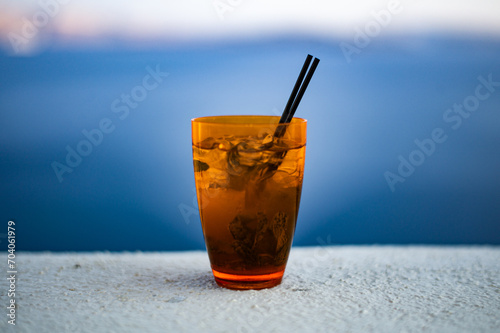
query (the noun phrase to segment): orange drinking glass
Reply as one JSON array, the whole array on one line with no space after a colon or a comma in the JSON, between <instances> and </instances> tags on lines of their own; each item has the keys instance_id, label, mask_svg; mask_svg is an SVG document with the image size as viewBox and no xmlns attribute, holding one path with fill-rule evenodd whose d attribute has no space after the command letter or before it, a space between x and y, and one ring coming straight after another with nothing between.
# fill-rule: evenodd
<instances>
[{"instance_id":1,"label":"orange drinking glass","mask_svg":"<svg viewBox=\"0 0 500 333\"><path fill-rule=\"evenodd\" d=\"M278 124L279 117L271 116L215 116L192 119L192 144L195 179L198 203L205 242L215 280L220 286L232 289L259 289L273 287L281 283L292 243L299 209L304 169L307 120L294 117L290 123ZM277 126L281 128L280 135L275 135Z\"/></svg>"}]
</instances>

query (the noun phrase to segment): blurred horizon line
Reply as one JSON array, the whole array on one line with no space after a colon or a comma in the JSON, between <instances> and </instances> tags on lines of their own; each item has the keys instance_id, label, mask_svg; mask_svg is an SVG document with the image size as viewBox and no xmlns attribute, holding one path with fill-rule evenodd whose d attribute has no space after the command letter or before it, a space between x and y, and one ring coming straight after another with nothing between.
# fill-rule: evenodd
<instances>
[{"instance_id":1,"label":"blurred horizon line","mask_svg":"<svg viewBox=\"0 0 500 333\"><path fill-rule=\"evenodd\" d=\"M28 57L35 56L47 52L80 52L84 51L93 52L122 51L129 51L191 49L199 49L226 46L281 43L314 43L337 44L346 43L356 48L356 34L355 38L332 34L328 36L323 35L300 33L275 33L256 36L249 35L244 38L240 36L228 37L177 39L172 39L165 36L153 36L146 38L133 38L110 34L92 38L79 36L70 38L54 34L45 34L34 41L30 41L30 47L15 53L11 41L0 39L0 56ZM392 43L402 48L410 48L427 47L429 43L434 43L439 41L482 42L500 42L500 35L479 33L460 33L448 31L444 32L430 32L425 34L414 32L389 33L371 38L368 36L370 42L374 40L387 43Z\"/></svg>"}]
</instances>

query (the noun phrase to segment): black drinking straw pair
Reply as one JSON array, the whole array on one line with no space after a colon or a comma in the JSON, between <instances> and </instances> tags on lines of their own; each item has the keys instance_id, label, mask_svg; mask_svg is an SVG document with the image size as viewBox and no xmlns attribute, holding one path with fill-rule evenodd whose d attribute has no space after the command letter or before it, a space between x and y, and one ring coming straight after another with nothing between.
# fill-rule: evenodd
<instances>
[{"instance_id":1,"label":"black drinking straw pair","mask_svg":"<svg viewBox=\"0 0 500 333\"><path fill-rule=\"evenodd\" d=\"M304 94L318 64L320 60L318 58L314 58L313 64L309 67L309 66L313 57L309 54L308 54L304 63L301 71L290 96L286 106L280 119L279 124L285 124L291 122L295 112ZM286 126L278 126L274 134L274 137L282 137L286 130Z\"/></svg>"}]
</instances>

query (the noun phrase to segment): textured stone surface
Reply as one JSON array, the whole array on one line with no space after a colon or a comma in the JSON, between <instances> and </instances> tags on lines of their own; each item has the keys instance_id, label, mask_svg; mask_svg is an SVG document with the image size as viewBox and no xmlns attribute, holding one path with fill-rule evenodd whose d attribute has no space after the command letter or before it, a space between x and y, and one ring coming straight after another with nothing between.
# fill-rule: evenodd
<instances>
[{"instance_id":1,"label":"textured stone surface","mask_svg":"<svg viewBox=\"0 0 500 333\"><path fill-rule=\"evenodd\" d=\"M500 332L500 247L398 247L365 246L361 247L339 247L293 248L282 285L271 289L256 291L234 291L218 288L213 279L205 252L140 253L19 253L17 257L18 275L16 300L18 304L16 328L6 323L7 281L3 279L0 292L3 312L0 322L0 332L268 332Z\"/></svg>"}]
</instances>

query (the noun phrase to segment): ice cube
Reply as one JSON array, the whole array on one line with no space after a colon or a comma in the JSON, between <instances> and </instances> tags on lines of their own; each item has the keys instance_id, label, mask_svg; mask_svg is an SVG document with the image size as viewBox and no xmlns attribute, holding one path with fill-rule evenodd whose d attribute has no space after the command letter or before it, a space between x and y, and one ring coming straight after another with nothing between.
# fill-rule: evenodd
<instances>
[{"instance_id":1,"label":"ice cube","mask_svg":"<svg viewBox=\"0 0 500 333\"><path fill-rule=\"evenodd\" d=\"M288 218L285 212L278 212L275 216L273 220L272 229L274 235L277 241L276 248L278 251L284 246L288 239L286 235L287 221Z\"/></svg>"},{"instance_id":2,"label":"ice cube","mask_svg":"<svg viewBox=\"0 0 500 333\"><path fill-rule=\"evenodd\" d=\"M230 175L234 176L238 176L240 175L248 169L241 165L240 164L240 160L238 152L236 148L232 148L227 154L227 171Z\"/></svg>"},{"instance_id":3,"label":"ice cube","mask_svg":"<svg viewBox=\"0 0 500 333\"><path fill-rule=\"evenodd\" d=\"M202 161L195 159L193 160L194 170L196 172L200 172L205 171L209 169L209 165L206 163Z\"/></svg>"},{"instance_id":4,"label":"ice cube","mask_svg":"<svg viewBox=\"0 0 500 333\"><path fill-rule=\"evenodd\" d=\"M218 144L217 140L212 137L209 137L199 142L198 147L204 149L213 149Z\"/></svg>"},{"instance_id":5,"label":"ice cube","mask_svg":"<svg viewBox=\"0 0 500 333\"><path fill-rule=\"evenodd\" d=\"M285 171L280 170L275 172L272 175L273 179L275 182L281 184L278 186L287 187L294 187L298 186L298 182L299 180L297 175L292 175Z\"/></svg>"},{"instance_id":6,"label":"ice cube","mask_svg":"<svg viewBox=\"0 0 500 333\"><path fill-rule=\"evenodd\" d=\"M258 224L259 218L256 214L247 214L243 213L237 215L232 221L229 225L229 229L235 240L245 243L251 247L253 245Z\"/></svg>"},{"instance_id":7,"label":"ice cube","mask_svg":"<svg viewBox=\"0 0 500 333\"><path fill-rule=\"evenodd\" d=\"M219 151L220 150L229 151L234 147L234 145L230 140L224 139L220 139L218 146Z\"/></svg>"},{"instance_id":8,"label":"ice cube","mask_svg":"<svg viewBox=\"0 0 500 333\"><path fill-rule=\"evenodd\" d=\"M239 160L239 164L243 166L250 167L254 166L261 161L262 157L262 152L260 143L256 141L249 141L240 143L236 146L237 154Z\"/></svg>"},{"instance_id":9,"label":"ice cube","mask_svg":"<svg viewBox=\"0 0 500 333\"><path fill-rule=\"evenodd\" d=\"M261 212L256 213L244 213L237 215L229 225L230 232L235 240L232 245L233 249L247 262L257 262L260 264L269 264L275 261L274 256L276 254L278 241L274 233L273 228L269 223L267 217Z\"/></svg>"},{"instance_id":10,"label":"ice cube","mask_svg":"<svg viewBox=\"0 0 500 333\"><path fill-rule=\"evenodd\" d=\"M273 135L268 134L267 137L266 135L262 141L262 145L264 145L265 147L269 147L267 146L272 145L274 137L273 136Z\"/></svg>"}]
</instances>

